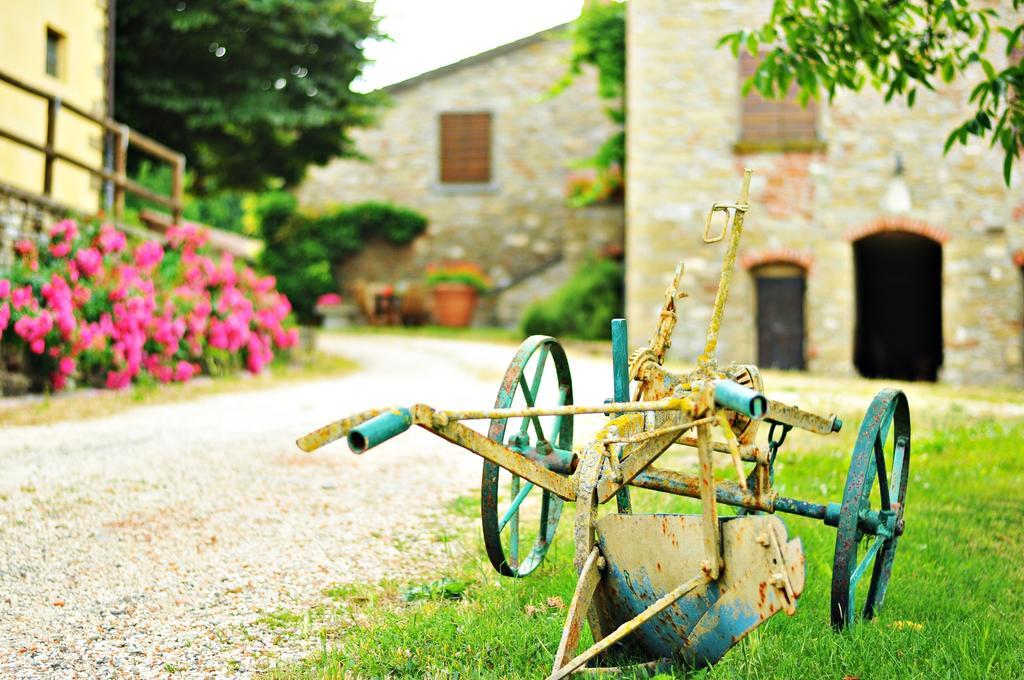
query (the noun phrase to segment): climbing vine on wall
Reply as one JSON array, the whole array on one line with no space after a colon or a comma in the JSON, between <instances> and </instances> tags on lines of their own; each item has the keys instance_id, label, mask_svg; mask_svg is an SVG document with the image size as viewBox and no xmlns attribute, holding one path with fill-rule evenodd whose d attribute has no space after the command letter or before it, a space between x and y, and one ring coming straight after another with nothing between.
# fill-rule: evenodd
<instances>
[{"instance_id":1,"label":"climbing vine on wall","mask_svg":"<svg viewBox=\"0 0 1024 680\"><path fill-rule=\"evenodd\" d=\"M333 208L317 215L308 215L299 211L295 197L287 192L273 192L262 195L256 210L260 224L260 231L266 245L261 257L261 265L270 273L276 276L279 288L287 294L300 321L310 323L316 320L314 305L320 296L335 292L338 287L333 270L338 263L361 251L367 239L375 237L396 244L409 243L427 228L427 219L422 215L405 207L374 201Z\"/></svg>"},{"instance_id":2,"label":"climbing vine on wall","mask_svg":"<svg viewBox=\"0 0 1024 680\"><path fill-rule=\"evenodd\" d=\"M616 132L600 146L595 155L580 164L594 169L596 173L594 181L574 188L570 200L575 206L587 205L607 198L622 189L626 158L625 116L626 62L625 36L626 32L626 6L624 2L613 1L587 4L570 30L573 45L569 66L565 75L552 89L553 94L559 94L569 87L588 65L595 67L598 74L598 94L606 103L605 112L616 127Z\"/></svg>"}]
</instances>

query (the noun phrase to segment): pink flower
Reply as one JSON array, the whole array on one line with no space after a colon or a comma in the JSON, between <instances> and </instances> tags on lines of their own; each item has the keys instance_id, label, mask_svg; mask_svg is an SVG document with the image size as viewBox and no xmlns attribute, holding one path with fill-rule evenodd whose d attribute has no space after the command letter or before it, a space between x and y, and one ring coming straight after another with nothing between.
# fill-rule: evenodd
<instances>
[{"instance_id":1,"label":"pink flower","mask_svg":"<svg viewBox=\"0 0 1024 680\"><path fill-rule=\"evenodd\" d=\"M62 241L50 245L49 250L52 256L56 258L62 258L68 255L71 251L71 244L66 241Z\"/></svg>"},{"instance_id":2,"label":"pink flower","mask_svg":"<svg viewBox=\"0 0 1024 680\"><path fill-rule=\"evenodd\" d=\"M11 295L11 301L15 310L20 310L27 306L32 306L35 301L31 286L27 285L13 291Z\"/></svg>"},{"instance_id":3,"label":"pink flower","mask_svg":"<svg viewBox=\"0 0 1024 680\"><path fill-rule=\"evenodd\" d=\"M194 224L185 224L183 225L176 225L169 228L166 233L169 241L174 248L186 251L194 251L205 245L209 237L208 231L201 229Z\"/></svg>"},{"instance_id":4,"label":"pink flower","mask_svg":"<svg viewBox=\"0 0 1024 680\"><path fill-rule=\"evenodd\" d=\"M138 267L142 269L148 269L156 265L163 259L164 251L161 245L155 241L148 241L139 245L135 251L135 262Z\"/></svg>"},{"instance_id":5,"label":"pink flower","mask_svg":"<svg viewBox=\"0 0 1024 680\"><path fill-rule=\"evenodd\" d=\"M52 386L55 391L61 391L66 387L67 381L67 375L60 372L53 372L51 375L51 382Z\"/></svg>"},{"instance_id":6,"label":"pink flower","mask_svg":"<svg viewBox=\"0 0 1024 680\"><path fill-rule=\"evenodd\" d=\"M329 293L321 295L317 300L315 305L318 307L335 306L342 303L342 297L336 293Z\"/></svg>"},{"instance_id":7,"label":"pink flower","mask_svg":"<svg viewBox=\"0 0 1024 680\"><path fill-rule=\"evenodd\" d=\"M21 239L14 244L14 248L17 254L24 257L34 255L37 251L35 244L30 239Z\"/></svg>"},{"instance_id":8,"label":"pink flower","mask_svg":"<svg viewBox=\"0 0 1024 680\"><path fill-rule=\"evenodd\" d=\"M58 222L53 225L50 230L50 236L52 239L63 238L70 241L77 237L78 233L77 225L74 220L66 219Z\"/></svg>"},{"instance_id":9,"label":"pink flower","mask_svg":"<svg viewBox=\"0 0 1024 680\"><path fill-rule=\"evenodd\" d=\"M76 363L74 359L68 356L65 356L60 359L58 366L59 373L65 375L69 375L73 373L76 367Z\"/></svg>"},{"instance_id":10,"label":"pink flower","mask_svg":"<svg viewBox=\"0 0 1024 680\"><path fill-rule=\"evenodd\" d=\"M105 253L109 254L119 252L126 247L127 243L125 234L109 224L104 224L101 228L97 239L101 250Z\"/></svg>"},{"instance_id":11,"label":"pink flower","mask_svg":"<svg viewBox=\"0 0 1024 680\"><path fill-rule=\"evenodd\" d=\"M42 338L38 338L33 340L29 343L29 347L32 352L36 354L43 354L45 350L45 340Z\"/></svg>"},{"instance_id":12,"label":"pink flower","mask_svg":"<svg viewBox=\"0 0 1024 680\"><path fill-rule=\"evenodd\" d=\"M91 277L97 273L102 267L102 254L95 248L86 248L79 251L76 255L75 260L81 273L87 277Z\"/></svg>"},{"instance_id":13,"label":"pink flower","mask_svg":"<svg viewBox=\"0 0 1024 680\"><path fill-rule=\"evenodd\" d=\"M106 380L106 387L109 389L122 389L128 386L131 381L131 375L126 371L109 371Z\"/></svg>"},{"instance_id":14,"label":"pink flower","mask_svg":"<svg viewBox=\"0 0 1024 680\"><path fill-rule=\"evenodd\" d=\"M10 285L10 281L6 279L0 279L0 299L7 298L10 294L11 287Z\"/></svg>"},{"instance_id":15,"label":"pink flower","mask_svg":"<svg viewBox=\"0 0 1024 680\"><path fill-rule=\"evenodd\" d=\"M190 380L199 371L198 366L183 360L178 362L174 370L174 381L183 382Z\"/></svg>"}]
</instances>

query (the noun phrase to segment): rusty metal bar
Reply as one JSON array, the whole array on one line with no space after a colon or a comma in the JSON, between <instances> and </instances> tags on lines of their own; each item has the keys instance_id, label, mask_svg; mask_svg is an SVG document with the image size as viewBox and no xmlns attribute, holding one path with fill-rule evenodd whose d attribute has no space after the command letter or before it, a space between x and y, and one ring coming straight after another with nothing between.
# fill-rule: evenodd
<instances>
[{"instance_id":1,"label":"rusty metal bar","mask_svg":"<svg viewBox=\"0 0 1024 680\"><path fill-rule=\"evenodd\" d=\"M762 463L767 463L769 458L768 452L753 444L739 445L739 453L742 460L747 462ZM723 453L731 453L727 443L718 441L711 441L711 448L715 451ZM697 441L695 437L680 437L675 443L695 448L697 445Z\"/></svg>"},{"instance_id":2,"label":"rusty metal bar","mask_svg":"<svg viewBox=\"0 0 1024 680\"><path fill-rule=\"evenodd\" d=\"M728 219L728 210L732 210L732 220L730 239L724 259L712 314L707 333L707 341L703 352L698 359L698 365L706 368L713 359L717 345L718 337L731 282L745 214L748 208L749 188L752 174L751 170L745 169L739 199L734 206L722 206L715 204L708 216L708 223L705 228L705 242L708 242L707 231L715 211L720 210L725 211ZM724 229L729 227L728 220L722 232L724 238Z\"/></svg>"},{"instance_id":3,"label":"rusty metal bar","mask_svg":"<svg viewBox=\"0 0 1024 680\"><path fill-rule=\"evenodd\" d=\"M769 400L765 419L819 434L829 434L840 431L843 422L834 415L823 417L777 401Z\"/></svg>"},{"instance_id":4,"label":"rusty metal bar","mask_svg":"<svg viewBox=\"0 0 1024 680\"><path fill-rule=\"evenodd\" d=\"M575 591L568 610L567 621L563 629L562 637L556 654L552 673L556 672L577 654L584 619L590 607L593 596L600 580L600 571L605 568L605 559L600 556L599 548L593 547L580 573Z\"/></svg>"},{"instance_id":5,"label":"rusty metal bar","mask_svg":"<svg viewBox=\"0 0 1024 680\"><path fill-rule=\"evenodd\" d=\"M719 535L713 459L710 444L710 426L701 424L697 429L698 451L700 476L699 482L702 511L704 547L705 558L702 564L702 569L705 574L712 579L717 579L721 568L720 537Z\"/></svg>"},{"instance_id":6,"label":"rusty metal bar","mask_svg":"<svg viewBox=\"0 0 1024 680\"><path fill-rule=\"evenodd\" d=\"M700 477L686 475L673 471L650 467L639 474L630 482L631 486L692 498L700 498ZM730 506L769 512L774 512L775 506L771 498L758 499L756 495L743 491L737 483L724 480L716 480L715 495L717 502Z\"/></svg>"},{"instance_id":7,"label":"rusty metal bar","mask_svg":"<svg viewBox=\"0 0 1024 680\"><path fill-rule=\"evenodd\" d=\"M388 411L393 410L397 407L386 407L388 408L371 409L331 423L309 433L297 439L296 443L303 452L311 452L329 443L346 437L353 428L374 417Z\"/></svg>"},{"instance_id":8,"label":"rusty metal bar","mask_svg":"<svg viewBox=\"0 0 1024 680\"><path fill-rule=\"evenodd\" d=\"M553 415L573 415L619 413L627 413L667 411L688 409L689 401L681 397L647 402L633 402L607 403L595 406L571 405L555 407L531 407L515 409L494 409L463 411L438 411L452 421L465 420L493 419Z\"/></svg>"},{"instance_id":9,"label":"rusty metal bar","mask_svg":"<svg viewBox=\"0 0 1024 680\"><path fill-rule=\"evenodd\" d=\"M646 440L640 443L628 446L622 451L622 459L617 468L618 474L615 479L607 478L602 479L597 488L598 501L603 504L663 454L676 438L675 432L670 432L662 437ZM615 418L609 424L628 434L644 430L646 417L634 414ZM678 424L678 419L690 416L679 410L656 413L659 421L654 424L656 428ZM608 427L599 435L599 438L607 433Z\"/></svg>"},{"instance_id":10,"label":"rusty metal bar","mask_svg":"<svg viewBox=\"0 0 1024 680\"><path fill-rule=\"evenodd\" d=\"M698 425L712 423L715 419L711 417L701 419L678 425L669 426L651 430L644 431L637 434L622 438L606 438L602 441L607 444L633 444L641 442L668 434L677 434L692 428Z\"/></svg>"},{"instance_id":11,"label":"rusty metal bar","mask_svg":"<svg viewBox=\"0 0 1024 680\"><path fill-rule=\"evenodd\" d=\"M417 404L411 408L414 424L433 432L452 443L456 444L545 489L566 500L576 500L575 486L571 477L558 474L515 451L458 422L446 418L445 414L423 404Z\"/></svg>"}]
</instances>

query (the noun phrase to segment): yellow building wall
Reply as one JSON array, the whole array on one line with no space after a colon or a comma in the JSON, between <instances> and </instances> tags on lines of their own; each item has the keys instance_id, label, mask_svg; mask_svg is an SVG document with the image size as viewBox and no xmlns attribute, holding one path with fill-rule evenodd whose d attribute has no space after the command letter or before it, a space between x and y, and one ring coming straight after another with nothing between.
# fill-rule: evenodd
<instances>
[{"instance_id":1,"label":"yellow building wall","mask_svg":"<svg viewBox=\"0 0 1024 680\"><path fill-rule=\"evenodd\" d=\"M106 115L105 93L106 89L107 0L0 0L0 70L25 83L61 97L65 101L96 115ZM46 143L47 102L0 81L0 127L40 144ZM66 111L61 111L57 118L55 146L58 150L95 167L102 166L102 132L99 126ZM43 154L0 138L0 181L33 193L42 194L44 166ZM94 214L100 206L100 183L86 172L57 160L54 169L52 199L78 210ZM48 28L62 35L58 76L46 73L46 49Z\"/></svg>"}]
</instances>

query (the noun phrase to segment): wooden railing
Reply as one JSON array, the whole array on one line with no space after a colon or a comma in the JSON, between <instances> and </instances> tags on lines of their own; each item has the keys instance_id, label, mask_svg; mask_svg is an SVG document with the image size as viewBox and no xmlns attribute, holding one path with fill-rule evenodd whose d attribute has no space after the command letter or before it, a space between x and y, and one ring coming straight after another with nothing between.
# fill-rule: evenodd
<instances>
[{"instance_id":1,"label":"wooden railing","mask_svg":"<svg viewBox=\"0 0 1024 680\"><path fill-rule=\"evenodd\" d=\"M22 82L0 70L0 81L30 95L47 100L47 111L45 144L40 144L0 126L0 137L43 154L45 159L41 195L51 199L53 194L54 165L56 161L67 163L111 183L113 187L113 216L119 220L124 212L125 191L169 209L175 222L180 222L183 204L185 156L113 119L96 116L54 95ZM111 135L114 149L112 167L96 167L55 148L57 116L62 109L100 127L104 136ZM134 146L148 155L172 167L172 187L169 196L152 191L127 177L127 158L129 146Z\"/></svg>"}]
</instances>

